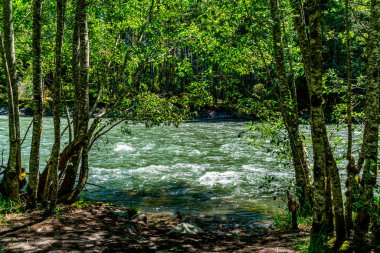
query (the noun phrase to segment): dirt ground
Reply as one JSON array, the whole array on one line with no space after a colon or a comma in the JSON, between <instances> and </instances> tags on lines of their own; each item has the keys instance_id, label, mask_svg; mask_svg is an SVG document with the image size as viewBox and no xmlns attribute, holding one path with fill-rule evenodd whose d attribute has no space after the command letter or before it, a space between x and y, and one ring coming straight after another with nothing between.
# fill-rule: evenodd
<instances>
[{"instance_id":1,"label":"dirt ground","mask_svg":"<svg viewBox=\"0 0 380 253\"><path fill-rule=\"evenodd\" d=\"M132 221L125 217L126 208L99 203L80 208L66 206L61 208L59 213L46 217L41 211L19 214L8 214L2 217L0 228L0 251L7 252L262 252L281 252L285 253L296 252L295 243L297 239L308 237L304 231L294 232L280 232L266 228L257 228L249 230L238 228L233 228L200 216L185 217L182 222L193 224L201 228L203 232L196 234L181 234L170 231L181 222L171 213L146 214L148 221Z\"/></svg>"}]
</instances>

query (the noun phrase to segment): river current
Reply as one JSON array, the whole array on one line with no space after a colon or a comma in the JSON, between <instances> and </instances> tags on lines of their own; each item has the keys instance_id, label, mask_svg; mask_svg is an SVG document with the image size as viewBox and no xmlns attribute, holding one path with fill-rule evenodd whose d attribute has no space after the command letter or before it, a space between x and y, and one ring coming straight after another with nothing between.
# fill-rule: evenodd
<instances>
[{"instance_id":1,"label":"river current","mask_svg":"<svg viewBox=\"0 0 380 253\"><path fill-rule=\"evenodd\" d=\"M279 163L274 156L251 144L249 139L238 135L245 130L246 122L227 122L200 122L182 123L179 127L169 126L157 127L146 129L144 125L129 125L130 135L121 132L120 127L113 130L100 140L94 146L90 154L90 176L88 182L95 185L87 185L81 197L85 199L109 202L126 206L136 206L148 211L165 211L174 212L178 210L189 213L202 214L236 214L256 220L262 220L264 216L269 217L277 213L284 205L283 200L274 197L285 192L281 185L293 182L293 170ZM41 155L41 169L45 166L53 141L53 126L51 118L44 118L44 124ZM8 140L7 136L8 130L6 116L0 116L0 142L4 160L7 158ZM31 133L29 132L23 146L23 166L27 167L29 158ZM32 118L21 118L22 132L23 136ZM276 179L271 182L272 189L264 187L270 178ZM270 140L260 140L265 143Z\"/></svg>"}]
</instances>

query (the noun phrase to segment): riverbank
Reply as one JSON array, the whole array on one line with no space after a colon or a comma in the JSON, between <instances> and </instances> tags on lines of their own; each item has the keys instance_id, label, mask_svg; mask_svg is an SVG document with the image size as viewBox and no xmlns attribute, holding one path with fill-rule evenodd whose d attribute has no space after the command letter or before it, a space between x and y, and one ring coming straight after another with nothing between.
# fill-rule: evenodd
<instances>
[{"instance_id":1,"label":"riverbank","mask_svg":"<svg viewBox=\"0 0 380 253\"><path fill-rule=\"evenodd\" d=\"M293 252L297 251L296 242L308 236L304 231L294 232L280 232L273 228L259 227L247 229L248 228L226 226L201 216L185 216L181 222L173 213L146 213L147 223L142 220L131 220L126 217L127 208L107 204L98 203L72 206L61 206L55 210L53 215L45 217L42 211L36 211L25 213L4 215L1 220L0 229L0 249L9 252L31 252L40 251L45 252L54 250L56 252L81 252L85 251L96 252ZM182 223L193 224L202 231L195 234L185 234L174 232L173 229Z\"/></svg>"}]
</instances>

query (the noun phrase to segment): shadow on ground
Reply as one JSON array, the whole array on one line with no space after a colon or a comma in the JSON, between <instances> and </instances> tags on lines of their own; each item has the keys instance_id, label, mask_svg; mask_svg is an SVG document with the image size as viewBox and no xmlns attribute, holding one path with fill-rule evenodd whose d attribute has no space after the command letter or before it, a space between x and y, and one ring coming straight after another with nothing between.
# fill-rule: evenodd
<instances>
[{"instance_id":1,"label":"shadow on ground","mask_svg":"<svg viewBox=\"0 0 380 253\"><path fill-rule=\"evenodd\" d=\"M120 213L126 212L125 208L102 204L94 204L82 209L63 207L60 214L52 217L44 218L42 212L36 211L24 214L10 214L3 217L0 229L0 248L6 251L15 252L46 252L50 251L61 252L81 252L85 251L94 252L295 252L294 246L296 239L308 236L302 232L295 232L281 233L265 228L254 228L250 229L221 225L217 219L209 219L198 216L186 217L185 222L194 224L202 228L203 232L199 234L177 234L169 232L180 222L171 213L147 214L148 223L140 222L132 222Z\"/></svg>"}]
</instances>

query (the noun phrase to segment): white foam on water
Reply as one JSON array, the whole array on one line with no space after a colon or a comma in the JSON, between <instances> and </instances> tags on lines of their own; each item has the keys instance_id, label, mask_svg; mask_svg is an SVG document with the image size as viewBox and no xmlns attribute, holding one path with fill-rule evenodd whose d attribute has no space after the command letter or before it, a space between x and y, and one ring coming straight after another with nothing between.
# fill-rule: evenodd
<instances>
[{"instance_id":1,"label":"white foam on water","mask_svg":"<svg viewBox=\"0 0 380 253\"><path fill-rule=\"evenodd\" d=\"M287 171L283 172L279 171L277 172L272 172L269 174L274 176L274 177L279 179L284 178L292 178L293 176L293 175L292 171Z\"/></svg>"},{"instance_id":2,"label":"white foam on water","mask_svg":"<svg viewBox=\"0 0 380 253\"><path fill-rule=\"evenodd\" d=\"M219 151L228 155L229 156L234 158L251 157L251 151L253 151L252 147L248 146L243 143L240 143L236 142L234 143L230 143L222 145L219 149Z\"/></svg>"},{"instance_id":3,"label":"white foam on water","mask_svg":"<svg viewBox=\"0 0 380 253\"><path fill-rule=\"evenodd\" d=\"M201 185L212 186L219 184L220 185L226 185L230 184L235 185L239 183L240 181L240 174L234 171L228 171L224 172L206 172L203 176L198 179L198 181Z\"/></svg>"},{"instance_id":4,"label":"white foam on water","mask_svg":"<svg viewBox=\"0 0 380 253\"><path fill-rule=\"evenodd\" d=\"M195 149L191 151L190 150L189 155L194 156L198 155L202 155L202 152L196 149Z\"/></svg>"},{"instance_id":5,"label":"white foam on water","mask_svg":"<svg viewBox=\"0 0 380 253\"><path fill-rule=\"evenodd\" d=\"M92 180L96 180L96 182L106 182L110 180L115 180L123 178L126 178L128 174L128 171L123 168L109 169L105 168L93 167L91 169L91 173L90 177Z\"/></svg>"},{"instance_id":6,"label":"white foam on water","mask_svg":"<svg viewBox=\"0 0 380 253\"><path fill-rule=\"evenodd\" d=\"M271 156L266 156L265 159L265 161L269 162L276 161L276 158L275 158Z\"/></svg>"},{"instance_id":7,"label":"white foam on water","mask_svg":"<svg viewBox=\"0 0 380 253\"><path fill-rule=\"evenodd\" d=\"M248 165L243 165L242 168L244 171L253 172L257 172L261 174L266 173L267 171L267 169L258 167L255 167L255 166L251 164L246 164Z\"/></svg>"},{"instance_id":8,"label":"white foam on water","mask_svg":"<svg viewBox=\"0 0 380 253\"><path fill-rule=\"evenodd\" d=\"M146 145L141 149L145 151L154 149L156 145L154 143L150 143Z\"/></svg>"},{"instance_id":9,"label":"white foam on water","mask_svg":"<svg viewBox=\"0 0 380 253\"><path fill-rule=\"evenodd\" d=\"M186 172L188 171L198 173L205 171L205 169L209 168L210 166L210 164L203 164L185 163L178 163L173 166L173 171L177 170L175 169L180 169L186 171Z\"/></svg>"},{"instance_id":10,"label":"white foam on water","mask_svg":"<svg viewBox=\"0 0 380 253\"><path fill-rule=\"evenodd\" d=\"M205 166L204 164L186 163L178 163L173 166L176 168L185 169L198 170L202 168L203 168L204 170Z\"/></svg>"},{"instance_id":11,"label":"white foam on water","mask_svg":"<svg viewBox=\"0 0 380 253\"><path fill-rule=\"evenodd\" d=\"M145 176L154 175L158 175L162 173L167 173L171 171L171 169L169 166L161 165L149 165L151 166L136 168L138 169L129 170L129 173L135 175L141 175Z\"/></svg>"},{"instance_id":12,"label":"white foam on water","mask_svg":"<svg viewBox=\"0 0 380 253\"><path fill-rule=\"evenodd\" d=\"M226 153L230 153L232 150L232 152L237 150L241 150L242 149L240 145L233 143L229 143L227 144L223 144L219 149L221 152Z\"/></svg>"},{"instance_id":13,"label":"white foam on water","mask_svg":"<svg viewBox=\"0 0 380 253\"><path fill-rule=\"evenodd\" d=\"M125 152L132 151L136 150L130 145L125 143L117 143L115 148L114 149L115 152Z\"/></svg>"}]
</instances>

